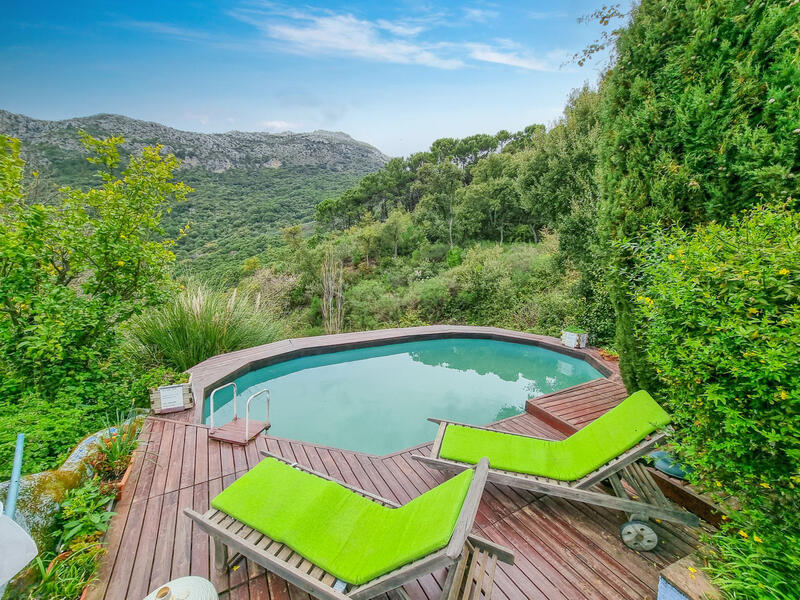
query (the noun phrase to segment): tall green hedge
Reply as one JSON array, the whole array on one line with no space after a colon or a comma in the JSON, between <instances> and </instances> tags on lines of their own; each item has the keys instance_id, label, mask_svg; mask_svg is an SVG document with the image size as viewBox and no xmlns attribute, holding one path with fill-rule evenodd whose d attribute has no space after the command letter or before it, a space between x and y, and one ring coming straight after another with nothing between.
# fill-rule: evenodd
<instances>
[{"instance_id":1,"label":"tall green hedge","mask_svg":"<svg viewBox=\"0 0 800 600\"><path fill-rule=\"evenodd\" d=\"M653 386L653 374L641 351L640 313L633 304L629 289L642 276L637 251L644 230L654 224L660 229L726 219L745 208L770 200L782 201L800 195L800 24L800 3L783 0L643 0L633 11L630 25L619 33L616 62L604 79L600 160L601 200L600 231L608 247L607 265L611 275L611 292L617 315L616 343L626 384L632 389Z\"/></svg>"},{"instance_id":2,"label":"tall green hedge","mask_svg":"<svg viewBox=\"0 0 800 600\"><path fill-rule=\"evenodd\" d=\"M644 281L635 300L641 310L644 354L664 385L658 396L670 408L679 430L673 442L695 469L695 482L737 498L742 505L715 539L718 552L714 573L733 598L797 598L796 575L800 562L800 214L782 207L763 207L732 219L728 227L713 223L690 231L678 229L654 242L643 255Z\"/></svg>"}]
</instances>

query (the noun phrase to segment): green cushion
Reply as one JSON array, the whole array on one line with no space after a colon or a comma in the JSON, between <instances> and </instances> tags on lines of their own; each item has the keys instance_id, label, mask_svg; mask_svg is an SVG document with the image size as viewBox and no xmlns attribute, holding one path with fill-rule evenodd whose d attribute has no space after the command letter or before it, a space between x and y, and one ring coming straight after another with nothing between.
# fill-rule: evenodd
<instances>
[{"instance_id":1,"label":"green cushion","mask_svg":"<svg viewBox=\"0 0 800 600\"><path fill-rule=\"evenodd\" d=\"M469 469L398 508L384 507L336 483L301 471L273 458L266 458L212 500L211 505L275 540L286 544L313 563L342 580L355 585L364 583L446 546L450 539L474 472Z\"/></svg>"},{"instance_id":2,"label":"green cushion","mask_svg":"<svg viewBox=\"0 0 800 600\"><path fill-rule=\"evenodd\" d=\"M631 448L647 436L670 422L670 417L652 398L646 391L637 391L620 404L563 441L547 441L491 431L451 425L446 428L440 452L442 458L468 463L475 464L484 456L488 457L492 468L568 481L579 479Z\"/></svg>"}]
</instances>

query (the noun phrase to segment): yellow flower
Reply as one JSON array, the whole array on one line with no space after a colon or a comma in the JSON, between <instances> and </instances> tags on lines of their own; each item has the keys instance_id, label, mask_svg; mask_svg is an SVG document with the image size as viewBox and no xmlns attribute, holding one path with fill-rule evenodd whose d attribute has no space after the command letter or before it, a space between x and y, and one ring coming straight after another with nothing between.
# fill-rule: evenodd
<instances>
[{"instance_id":1,"label":"yellow flower","mask_svg":"<svg viewBox=\"0 0 800 600\"><path fill-rule=\"evenodd\" d=\"M185 286L184 285L180 285L180 289L183 289L181 290L185 289Z\"/></svg>"},{"instance_id":2,"label":"yellow flower","mask_svg":"<svg viewBox=\"0 0 800 600\"><path fill-rule=\"evenodd\" d=\"M754 314L758 313L758 309L753 307L751 307L748 309L748 313L753 314Z\"/></svg>"},{"instance_id":3,"label":"yellow flower","mask_svg":"<svg viewBox=\"0 0 800 600\"><path fill-rule=\"evenodd\" d=\"M691 566L689 566L688 569L689 572L692 573L697 573L697 569Z\"/></svg>"},{"instance_id":4,"label":"yellow flower","mask_svg":"<svg viewBox=\"0 0 800 600\"><path fill-rule=\"evenodd\" d=\"M675 255L671 253L668 255L668 259L670 260L674 260L675 259Z\"/></svg>"},{"instance_id":5,"label":"yellow flower","mask_svg":"<svg viewBox=\"0 0 800 600\"><path fill-rule=\"evenodd\" d=\"M721 518L723 519L721 520L728 520L728 516L723 514Z\"/></svg>"},{"instance_id":6,"label":"yellow flower","mask_svg":"<svg viewBox=\"0 0 800 600\"><path fill-rule=\"evenodd\" d=\"M753 535L753 541L755 541L757 543L762 543L763 541L759 536L755 535Z\"/></svg>"},{"instance_id":7,"label":"yellow flower","mask_svg":"<svg viewBox=\"0 0 800 600\"><path fill-rule=\"evenodd\" d=\"M125 239L127 239L125 235L124 234L120 234L120 238Z\"/></svg>"},{"instance_id":8,"label":"yellow flower","mask_svg":"<svg viewBox=\"0 0 800 600\"><path fill-rule=\"evenodd\" d=\"M780 398L783 400L787 399L788 398L788 394L785 390L781 390L780 394Z\"/></svg>"},{"instance_id":9,"label":"yellow flower","mask_svg":"<svg viewBox=\"0 0 800 600\"><path fill-rule=\"evenodd\" d=\"M789 269L785 268L783 268L778 271L779 276L780 275L787 275L790 273Z\"/></svg>"},{"instance_id":10,"label":"yellow flower","mask_svg":"<svg viewBox=\"0 0 800 600\"><path fill-rule=\"evenodd\" d=\"M34 177L38 177L39 173L36 171L32 171L33 178Z\"/></svg>"},{"instance_id":11,"label":"yellow flower","mask_svg":"<svg viewBox=\"0 0 800 600\"><path fill-rule=\"evenodd\" d=\"M771 487L769 483L763 482L759 484L761 485L760 486L767 489L771 489Z\"/></svg>"},{"instance_id":12,"label":"yellow flower","mask_svg":"<svg viewBox=\"0 0 800 600\"><path fill-rule=\"evenodd\" d=\"M118 262L117 260L117 265L120 266L124 266L124 261L120 260Z\"/></svg>"},{"instance_id":13,"label":"yellow flower","mask_svg":"<svg viewBox=\"0 0 800 600\"><path fill-rule=\"evenodd\" d=\"M716 483L717 487L722 487L722 483L719 481L714 482Z\"/></svg>"},{"instance_id":14,"label":"yellow flower","mask_svg":"<svg viewBox=\"0 0 800 600\"><path fill-rule=\"evenodd\" d=\"M741 530L739 530L738 534L742 537L746 539L749 537L747 533L745 531Z\"/></svg>"}]
</instances>

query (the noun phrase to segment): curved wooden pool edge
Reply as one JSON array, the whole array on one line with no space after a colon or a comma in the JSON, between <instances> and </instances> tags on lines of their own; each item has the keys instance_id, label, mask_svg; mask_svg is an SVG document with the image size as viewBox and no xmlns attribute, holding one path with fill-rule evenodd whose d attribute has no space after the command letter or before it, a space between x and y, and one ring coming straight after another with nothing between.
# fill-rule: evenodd
<instances>
[{"instance_id":1,"label":"curved wooden pool edge","mask_svg":"<svg viewBox=\"0 0 800 600\"><path fill-rule=\"evenodd\" d=\"M216 387L228 383L249 372L270 365L302 357L352 349L401 343L415 341L454 338L488 339L536 346L586 361L609 381L621 382L618 363L604 359L596 348L574 349L563 346L558 338L492 327L446 325L419 326L418 327L386 329L288 339L212 357L188 369L194 402L193 409L170 415L171 419L194 423L202 423L205 398ZM572 387L579 387L591 382Z\"/></svg>"}]
</instances>

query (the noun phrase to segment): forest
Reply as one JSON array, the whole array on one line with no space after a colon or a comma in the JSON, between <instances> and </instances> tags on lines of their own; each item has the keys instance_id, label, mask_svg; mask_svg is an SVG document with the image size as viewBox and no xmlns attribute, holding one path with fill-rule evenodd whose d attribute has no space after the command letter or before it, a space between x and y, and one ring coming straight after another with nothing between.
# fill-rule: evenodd
<instances>
[{"instance_id":1,"label":"forest","mask_svg":"<svg viewBox=\"0 0 800 600\"><path fill-rule=\"evenodd\" d=\"M83 139L103 177L96 191L64 188L59 205L44 206L25 199L36 189L22 163L16 141L0 138L0 391L11 400L0 408L0 464L7 464L13 431L28 427L33 447L26 471L52 467L81 434L97 427L110 409L145 403L147 387L180 380L182 370L212 355L286 337L432 323L495 325L554 336L569 326L589 331L590 343L618 356L627 390L648 389L674 416L674 449L692 469L692 482L711 493L738 499L720 531L708 536L708 570L728 598L795 598L800 542L800 217L797 212L800 189L800 3L721 0L706 2L643 0L629 12L605 7L593 16L608 26L606 35L576 59L580 65L606 47L613 55L598 83L573 91L559 120L518 131L435 140L427 150L394 160L360 179L319 182L320 203L294 206L291 171L260 182L234 172L236 214L215 215L209 230L195 234L182 204L190 186L175 181L177 159L150 148L120 173L117 140ZM248 209L248 193L270 185L286 199L260 214ZM35 417L46 404L63 410L59 419ZM285 226L273 234L257 229L262 219ZM209 194L198 209L213 213L217 199ZM247 226L247 236L229 236L233 224ZM223 252L206 261L203 254L215 243Z\"/></svg>"}]
</instances>

